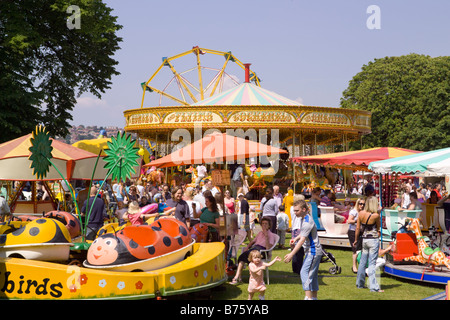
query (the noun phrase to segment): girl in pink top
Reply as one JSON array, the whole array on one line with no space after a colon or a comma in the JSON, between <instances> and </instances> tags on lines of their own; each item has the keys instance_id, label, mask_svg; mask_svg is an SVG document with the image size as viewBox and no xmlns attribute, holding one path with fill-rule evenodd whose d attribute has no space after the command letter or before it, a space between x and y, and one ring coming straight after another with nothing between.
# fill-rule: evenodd
<instances>
[{"instance_id":1,"label":"girl in pink top","mask_svg":"<svg viewBox=\"0 0 450 320\"><path fill-rule=\"evenodd\" d=\"M281 258L277 256L270 263L266 263L261 260L261 253L257 250L252 250L249 255L249 262L250 260L249 267L250 275L248 289L249 295L247 300L252 300L254 293L259 292L259 300L265 300L265 293L266 287L264 281L264 275L263 271L268 267L272 266L276 261L281 261Z\"/></svg>"},{"instance_id":2,"label":"girl in pink top","mask_svg":"<svg viewBox=\"0 0 450 320\"><path fill-rule=\"evenodd\" d=\"M261 230L253 240L244 248L244 252L238 257L238 267L236 271L236 274L230 284L235 285L242 282L241 275L243 268L245 264L250 262L248 259L249 253L253 250L263 250L271 248L275 243L275 234L270 231L271 224L271 220L267 217L263 217L261 220Z\"/></svg>"}]
</instances>

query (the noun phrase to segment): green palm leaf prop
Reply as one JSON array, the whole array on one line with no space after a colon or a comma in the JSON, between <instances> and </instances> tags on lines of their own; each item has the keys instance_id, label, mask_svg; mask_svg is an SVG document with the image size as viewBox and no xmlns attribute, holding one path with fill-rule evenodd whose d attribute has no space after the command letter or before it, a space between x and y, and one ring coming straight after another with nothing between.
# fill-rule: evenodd
<instances>
[{"instance_id":1,"label":"green palm leaf prop","mask_svg":"<svg viewBox=\"0 0 450 320\"><path fill-rule=\"evenodd\" d=\"M36 126L36 130L32 132L32 137L30 138L31 146L28 150L32 153L30 154L29 159L31 162L30 168L33 169L33 175L36 175L37 179L41 179L45 178L49 170L51 164L49 160L52 158L52 152L53 148L51 145L52 143L49 132L45 130L45 127L41 126Z\"/></svg>"},{"instance_id":2,"label":"green palm leaf prop","mask_svg":"<svg viewBox=\"0 0 450 320\"><path fill-rule=\"evenodd\" d=\"M137 152L138 148L134 146L136 141L131 139L131 135L126 135L123 131L123 133L118 132L116 137L111 137L111 141L107 143L108 148L104 150L107 156L103 160L107 163L104 165L104 169L108 169L112 180L117 179L118 181L122 180L124 181L131 176L132 173L135 173L135 167L137 164L137 160L140 158Z\"/></svg>"}]
</instances>

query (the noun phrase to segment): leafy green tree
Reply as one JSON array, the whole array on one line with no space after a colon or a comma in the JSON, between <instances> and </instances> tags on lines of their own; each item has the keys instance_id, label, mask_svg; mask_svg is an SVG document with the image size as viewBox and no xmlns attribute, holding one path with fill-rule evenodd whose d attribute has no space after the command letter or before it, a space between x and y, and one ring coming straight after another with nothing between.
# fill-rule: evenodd
<instances>
[{"instance_id":1,"label":"leafy green tree","mask_svg":"<svg viewBox=\"0 0 450 320\"><path fill-rule=\"evenodd\" d=\"M85 92L89 92L100 98L102 93L110 88L112 76L120 74L116 70L117 61L112 58L115 52L120 48L118 44L122 39L115 34L123 27L116 23L117 17L111 15L112 9L108 7L100 0L9 0L0 2L0 126L3 130L0 136L0 143L31 132L37 124L44 124L53 136L66 136L69 132L69 122L72 118L71 112L76 102L76 97ZM72 8L79 8L79 12L68 10L69 6L77 6ZM72 21L78 21L77 25Z\"/></svg>"},{"instance_id":2,"label":"leafy green tree","mask_svg":"<svg viewBox=\"0 0 450 320\"><path fill-rule=\"evenodd\" d=\"M416 54L411 54L403 56L376 59L363 66L361 71L352 78L341 99L341 107L372 111L372 133L363 137L363 147L401 147L415 150L428 151L450 146L450 57L433 57ZM359 150L360 140L353 145Z\"/></svg>"}]
</instances>

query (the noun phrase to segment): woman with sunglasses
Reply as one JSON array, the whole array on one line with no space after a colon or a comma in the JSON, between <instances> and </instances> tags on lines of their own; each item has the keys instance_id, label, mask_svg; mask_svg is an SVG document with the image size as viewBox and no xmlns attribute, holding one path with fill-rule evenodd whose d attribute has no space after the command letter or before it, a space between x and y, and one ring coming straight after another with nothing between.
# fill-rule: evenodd
<instances>
[{"instance_id":1,"label":"woman with sunglasses","mask_svg":"<svg viewBox=\"0 0 450 320\"><path fill-rule=\"evenodd\" d=\"M361 242L359 238L356 245L354 245L355 239L355 234L358 216L359 212L364 209L365 204L365 200L363 198L359 198L356 202L354 207L350 210L347 222L349 223L348 236L350 244L352 248L352 271L356 274L358 269L357 260L357 252L361 250Z\"/></svg>"}]
</instances>

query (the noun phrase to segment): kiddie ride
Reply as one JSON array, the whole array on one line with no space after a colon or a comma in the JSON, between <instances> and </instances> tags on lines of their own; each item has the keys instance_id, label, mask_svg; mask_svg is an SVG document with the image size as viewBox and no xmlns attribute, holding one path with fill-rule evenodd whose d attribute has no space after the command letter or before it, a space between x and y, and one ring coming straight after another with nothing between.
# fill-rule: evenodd
<instances>
[{"instance_id":1,"label":"kiddie ride","mask_svg":"<svg viewBox=\"0 0 450 320\"><path fill-rule=\"evenodd\" d=\"M13 221L0 224L0 298L7 299L139 299L160 297L202 290L219 285L226 281L224 244L220 242L205 243L205 235L208 228L199 223L189 230L185 224L173 218L161 218L149 224L135 226L127 224L123 226L105 225L85 253L85 258L82 268L72 257L76 252L71 249L80 233L78 217L66 212L50 212L31 221Z\"/></svg>"},{"instance_id":2,"label":"kiddie ride","mask_svg":"<svg viewBox=\"0 0 450 320\"><path fill-rule=\"evenodd\" d=\"M393 232L393 238L396 240L391 243L390 251L386 253L387 259L384 271L391 275L409 279L442 284L447 284L450 279L450 260L441 248L432 246L429 238L422 235L420 220L417 218L405 218L404 223L398 222L401 226L397 232Z\"/></svg>"}]
</instances>

